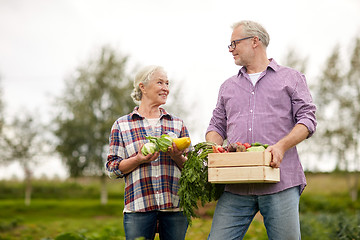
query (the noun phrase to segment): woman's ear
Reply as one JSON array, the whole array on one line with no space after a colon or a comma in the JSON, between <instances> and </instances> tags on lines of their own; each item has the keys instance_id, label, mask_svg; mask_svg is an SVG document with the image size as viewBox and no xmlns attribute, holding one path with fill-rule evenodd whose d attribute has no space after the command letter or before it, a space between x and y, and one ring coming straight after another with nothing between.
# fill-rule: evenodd
<instances>
[{"instance_id":1,"label":"woman's ear","mask_svg":"<svg viewBox=\"0 0 360 240\"><path fill-rule=\"evenodd\" d=\"M143 83L139 83L139 88L144 94L145 90L145 87Z\"/></svg>"}]
</instances>

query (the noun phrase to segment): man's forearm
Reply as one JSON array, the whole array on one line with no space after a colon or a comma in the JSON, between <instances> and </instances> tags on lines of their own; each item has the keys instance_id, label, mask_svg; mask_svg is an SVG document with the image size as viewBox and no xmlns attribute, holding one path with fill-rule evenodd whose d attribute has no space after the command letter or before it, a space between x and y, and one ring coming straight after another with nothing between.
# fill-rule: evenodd
<instances>
[{"instance_id":1,"label":"man's forearm","mask_svg":"<svg viewBox=\"0 0 360 240\"><path fill-rule=\"evenodd\" d=\"M291 148L295 146L302 141L305 140L309 133L309 132L306 126L302 124L297 124L290 132L289 134L280 140L275 144L268 147L266 150L267 151L272 153L272 161L270 162L270 166L276 168L280 167L280 165L283 159L285 152Z\"/></svg>"},{"instance_id":2,"label":"man's forearm","mask_svg":"<svg viewBox=\"0 0 360 240\"><path fill-rule=\"evenodd\" d=\"M221 135L214 131L211 131L207 133L205 138L206 140L206 141L215 143L219 145L222 145L224 140L221 136Z\"/></svg>"},{"instance_id":3,"label":"man's forearm","mask_svg":"<svg viewBox=\"0 0 360 240\"><path fill-rule=\"evenodd\" d=\"M306 139L309 134L308 128L305 125L301 124L297 124L291 131L289 134L280 140L279 141L276 145L279 145L284 151L285 152L289 149L295 146L301 142Z\"/></svg>"}]
</instances>

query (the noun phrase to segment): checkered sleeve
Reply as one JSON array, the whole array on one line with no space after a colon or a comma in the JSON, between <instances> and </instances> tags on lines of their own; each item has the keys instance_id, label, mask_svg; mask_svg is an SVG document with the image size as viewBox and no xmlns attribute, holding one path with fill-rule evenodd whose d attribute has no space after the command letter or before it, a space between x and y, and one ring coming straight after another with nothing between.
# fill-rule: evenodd
<instances>
[{"instance_id":1,"label":"checkered sleeve","mask_svg":"<svg viewBox=\"0 0 360 240\"><path fill-rule=\"evenodd\" d=\"M119 169L119 162L123 160L124 152L124 147L122 144L121 138L121 134L118 123L116 121L111 129L111 133L109 139L109 152L106 163L105 168L105 170L108 176L113 179L117 178L121 178L125 176L124 175Z\"/></svg>"}]
</instances>

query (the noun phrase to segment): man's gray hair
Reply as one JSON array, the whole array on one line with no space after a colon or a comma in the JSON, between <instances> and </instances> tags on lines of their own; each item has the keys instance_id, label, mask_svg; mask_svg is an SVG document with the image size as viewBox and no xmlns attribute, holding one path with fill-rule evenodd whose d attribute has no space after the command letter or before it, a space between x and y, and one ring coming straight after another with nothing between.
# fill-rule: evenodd
<instances>
[{"instance_id":1,"label":"man's gray hair","mask_svg":"<svg viewBox=\"0 0 360 240\"><path fill-rule=\"evenodd\" d=\"M233 24L232 28L233 30L238 27L241 26L242 26L242 32L244 35L244 37L249 36L257 36L266 48L269 44L270 39L269 35L264 27L260 24L256 22L247 20L244 20Z\"/></svg>"}]
</instances>

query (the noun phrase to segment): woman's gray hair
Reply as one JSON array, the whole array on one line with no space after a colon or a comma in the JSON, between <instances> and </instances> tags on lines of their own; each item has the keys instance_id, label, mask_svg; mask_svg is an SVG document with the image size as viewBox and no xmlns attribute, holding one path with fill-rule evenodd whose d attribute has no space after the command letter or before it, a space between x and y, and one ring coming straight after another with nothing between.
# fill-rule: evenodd
<instances>
[{"instance_id":1,"label":"woman's gray hair","mask_svg":"<svg viewBox=\"0 0 360 240\"><path fill-rule=\"evenodd\" d=\"M269 44L270 39L269 35L264 27L260 24L256 22L247 20L243 20L245 21L236 22L238 23L233 24L232 28L233 30L236 28L240 26L242 26L242 32L244 35L245 36L258 36L259 39L263 44L266 48Z\"/></svg>"},{"instance_id":2,"label":"woman's gray hair","mask_svg":"<svg viewBox=\"0 0 360 240\"><path fill-rule=\"evenodd\" d=\"M134 81L134 88L131 94L131 96L134 102L137 104L141 101L142 97L142 92L139 86L140 83L142 83L146 86L151 79L152 74L157 71L160 71L165 72L163 68L163 67L155 65L150 65L141 69L136 75Z\"/></svg>"}]
</instances>

